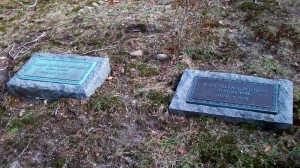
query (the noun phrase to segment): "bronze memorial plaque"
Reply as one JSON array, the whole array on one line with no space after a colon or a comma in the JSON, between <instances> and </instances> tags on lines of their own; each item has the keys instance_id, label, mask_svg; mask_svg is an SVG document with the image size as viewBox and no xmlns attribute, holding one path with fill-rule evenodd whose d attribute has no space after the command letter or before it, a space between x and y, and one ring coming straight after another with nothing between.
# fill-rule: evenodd
<instances>
[{"instance_id":1,"label":"bronze memorial plaque","mask_svg":"<svg viewBox=\"0 0 300 168\"><path fill-rule=\"evenodd\" d=\"M196 76L193 80L191 88L188 95L187 102L188 103L212 106L218 107L225 107L237 109L247 110L265 113L278 114L278 107L277 103L278 95L278 84L269 84L236 80L221 79L217 78L212 78Z\"/></svg>"}]
</instances>

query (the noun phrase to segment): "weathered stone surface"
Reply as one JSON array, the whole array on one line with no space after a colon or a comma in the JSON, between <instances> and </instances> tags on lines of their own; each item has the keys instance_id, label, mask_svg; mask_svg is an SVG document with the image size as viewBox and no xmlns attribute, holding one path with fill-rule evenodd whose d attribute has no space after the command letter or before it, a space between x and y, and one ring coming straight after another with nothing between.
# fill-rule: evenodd
<instances>
[{"instance_id":1,"label":"weathered stone surface","mask_svg":"<svg viewBox=\"0 0 300 168\"><path fill-rule=\"evenodd\" d=\"M291 128L293 124L293 84L291 81L282 79L274 80L242 75L226 73L209 72L203 71L189 70L185 70L169 108L170 113L176 114L187 115L195 115L210 116L222 119L229 122L240 123L248 123L265 129L278 130L282 130ZM270 113L258 111L255 111L255 108L245 109L239 109L234 107L228 106L218 106L214 104L200 104L188 102L191 90L194 77L201 77L215 79L220 79L229 80L240 81L244 83L257 83L266 84L272 86L278 86L278 93L274 93L277 95L276 102L277 100L277 113Z\"/></svg>"},{"instance_id":2,"label":"weathered stone surface","mask_svg":"<svg viewBox=\"0 0 300 168\"><path fill-rule=\"evenodd\" d=\"M86 99L90 97L98 87L100 87L110 73L109 58L104 58L85 56L55 54L47 54L37 53L32 56L14 76L7 84L7 89L10 94L20 98L33 98L53 100L59 99L61 97L66 97L78 99Z\"/></svg>"},{"instance_id":3,"label":"weathered stone surface","mask_svg":"<svg viewBox=\"0 0 300 168\"><path fill-rule=\"evenodd\" d=\"M143 51L141 50L136 50L138 51L134 51L129 54L134 58L139 57L143 55Z\"/></svg>"},{"instance_id":4,"label":"weathered stone surface","mask_svg":"<svg viewBox=\"0 0 300 168\"><path fill-rule=\"evenodd\" d=\"M164 61L168 59L169 58L167 54L158 54L157 57L158 60Z\"/></svg>"}]
</instances>

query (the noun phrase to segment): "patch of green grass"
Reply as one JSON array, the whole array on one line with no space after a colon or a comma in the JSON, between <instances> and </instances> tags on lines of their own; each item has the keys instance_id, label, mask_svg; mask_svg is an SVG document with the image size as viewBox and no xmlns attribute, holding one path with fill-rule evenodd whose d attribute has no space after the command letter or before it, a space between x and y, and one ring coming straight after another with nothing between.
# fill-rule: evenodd
<instances>
[{"instance_id":1,"label":"patch of green grass","mask_svg":"<svg viewBox=\"0 0 300 168\"><path fill-rule=\"evenodd\" d=\"M50 38L49 43L51 44L49 45L57 46L61 46L62 45L62 41L61 40L63 39Z\"/></svg>"},{"instance_id":2,"label":"patch of green grass","mask_svg":"<svg viewBox=\"0 0 300 168\"><path fill-rule=\"evenodd\" d=\"M165 109L171 101L173 94L167 94L163 92L157 90L153 90L148 93L140 95L135 95L138 96L144 96L149 100L141 104L139 108L137 109L142 112L146 112L150 114L152 114L158 111L162 106L160 105L163 105L164 108L162 109L159 110L161 110L165 111L167 109Z\"/></svg>"},{"instance_id":3,"label":"patch of green grass","mask_svg":"<svg viewBox=\"0 0 300 168\"><path fill-rule=\"evenodd\" d=\"M92 6L92 3L95 3L93 2L98 3L98 0L88 0L87 2L86 0L85 6Z\"/></svg>"},{"instance_id":4,"label":"patch of green grass","mask_svg":"<svg viewBox=\"0 0 300 168\"><path fill-rule=\"evenodd\" d=\"M45 8L49 3L50 5L50 0L44 0L40 2L37 4L38 9L39 8Z\"/></svg>"},{"instance_id":5,"label":"patch of green grass","mask_svg":"<svg viewBox=\"0 0 300 168\"><path fill-rule=\"evenodd\" d=\"M5 33L7 28L7 22L2 20L0 20L0 32L1 32Z\"/></svg>"},{"instance_id":6,"label":"patch of green grass","mask_svg":"<svg viewBox=\"0 0 300 168\"><path fill-rule=\"evenodd\" d=\"M90 100L87 105L88 109L91 111L97 111L101 110L105 112L109 112L113 107L114 111L119 111L119 112L124 110L125 106L124 102L120 100L117 96L112 95L108 95L98 100Z\"/></svg>"},{"instance_id":7,"label":"patch of green grass","mask_svg":"<svg viewBox=\"0 0 300 168\"><path fill-rule=\"evenodd\" d=\"M246 69L249 73L253 74L257 74L260 76L267 76L265 77L274 76L278 76L283 75L284 71L281 66L278 62L272 59L268 58L264 58L259 61L254 63L246 64Z\"/></svg>"},{"instance_id":8,"label":"patch of green grass","mask_svg":"<svg viewBox=\"0 0 300 168\"><path fill-rule=\"evenodd\" d=\"M24 56L20 57L21 58L17 61L16 65L20 65L20 64L25 62L30 59L31 55L29 54L25 54Z\"/></svg>"},{"instance_id":9,"label":"patch of green grass","mask_svg":"<svg viewBox=\"0 0 300 168\"><path fill-rule=\"evenodd\" d=\"M78 5L76 6L72 9L72 12L76 13L81 9L83 8L79 5Z\"/></svg>"},{"instance_id":10,"label":"patch of green grass","mask_svg":"<svg viewBox=\"0 0 300 168\"><path fill-rule=\"evenodd\" d=\"M211 49L200 48L200 49L189 48L188 50L187 48L186 54L192 58L194 60L210 60L215 56L214 52L211 51Z\"/></svg>"},{"instance_id":11,"label":"patch of green grass","mask_svg":"<svg viewBox=\"0 0 300 168\"><path fill-rule=\"evenodd\" d=\"M51 162L51 166L58 168L62 168L64 165L66 158L62 156L56 156Z\"/></svg>"},{"instance_id":12,"label":"patch of green grass","mask_svg":"<svg viewBox=\"0 0 300 168\"><path fill-rule=\"evenodd\" d=\"M94 34L89 35L78 38L79 35L76 33L80 33L75 31L71 33L71 38L76 39L72 44L71 42L71 47L82 48L90 47L91 48L102 48L104 40L101 37L97 36ZM89 23L86 24L89 25Z\"/></svg>"},{"instance_id":13,"label":"patch of green grass","mask_svg":"<svg viewBox=\"0 0 300 168\"><path fill-rule=\"evenodd\" d=\"M228 164L233 164L237 162L241 153L236 144L236 139L234 136L230 135L226 135L217 140L216 137L208 133L209 134L198 134L195 140L196 140L196 144L195 148L193 149L197 157L194 161L196 163L211 163L216 164L220 166L224 166ZM189 142L191 143L195 143L195 142Z\"/></svg>"},{"instance_id":14,"label":"patch of green grass","mask_svg":"<svg viewBox=\"0 0 300 168\"><path fill-rule=\"evenodd\" d=\"M200 133L190 135L190 140L185 143L189 148L189 152L182 158L182 162L180 164L181 167L186 166L199 166L204 164L206 165L210 165L214 167L225 167L229 165L236 167L275 167L279 166L288 165L290 166L296 163L290 159L284 160L286 159L280 157L277 145L273 145L272 149L268 153L264 151L264 146L259 145L251 152L244 150L240 148L240 143L235 134L230 132L226 135L219 137L218 138L219 134L215 135L208 132L198 132ZM271 141L277 142L277 140L267 138L263 141L267 144ZM249 142L250 143L257 144L257 141ZM298 148L295 148L295 151L298 151ZM243 145L249 145L248 143Z\"/></svg>"},{"instance_id":15,"label":"patch of green grass","mask_svg":"<svg viewBox=\"0 0 300 168\"><path fill-rule=\"evenodd\" d=\"M173 67L173 70L176 71L180 71L184 70L187 66L187 65L181 62L179 62L176 64L177 65Z\"/></svg>"},{"instance_id":16,"label":"patch of green grass","mask_svg":"<svg viewBox=\"0 0 300 168\"><path fill-rule=\"evenodd\" d=\"M4 115L5 115L6 109L6 107L1 105L0 106L0 117Z\"/></svg>"},{"instance_id":17,"label":"patch of green grass","mask_svg":"<svg viewBox=\"0 0 300 168\"><path fill-rule=\"evenodd\" d=\"M262 11L268 8L266 8L266 7L262 5L258 5L253 3L249 1L244 1L246 2L241 3L239 7L239 9L241 9L243 11L248 11L246 10L255 11Z\"/></svg>"},{"instance_id":18,"label":"patch of green grass","mask_svg":"<svg viewBox=\"0 0 300 168\"><path fill-rule=\"evenodd\" d=\"M126 59L130 54L127 52L123 50L119 51L117 55L112 55L110 58L113 63L118 63L118 64L122 63L126 63Z\"/></svg>"},{"instance_id":19,"label":"patch of green grass","mask_svg":"<svg viewBox=\"0 0 300 168\"><path fill-rule=\"evenodd\" d=\"M151 91L149 91L151 92L147 94L146 97L150 99L153 105L157 105L162 104L168 105L171 101L173 95L171 94L166 94L163 92L155 90Z\"/></svg>"},{"instance_id":20,"label":"patch of green grass","mask_svg":"<svg viewBox=\"0 0 300 168\"><path fill-rule=\"evenodd\" d=\"M148 64L142 63L133 63L133 62L129 64L127 70L127 74L132 77L132 76L133 75L129 74L130 68L133 68L138 70L139 72L139 76L142 77L149 77L158 75L159 73L157 68L152 66Z\"/></svg>"},{"instance_id":21,"label":"patch of green grass","mask_svg":"<svg viewBox=\"0 0 300 168\"><path fill-rule=\"evenodd\" d=\"M32 114L31 112L27 112L21 117L13 117L10 123L9 124L9 132L12 133L18 132L19 130L28 125L31 125L35 123L35 119Z\"/></svg>"},{"instance_id":22,"label":"patch of green grass","mask_svg":"<svg viewBox=\"0 0 300 168\"><path fill-rule=\"evenodd\" d=\"M243 123L241 124L240 124L242 129L253 132L256 131L257 131L257 127L254 126L247 123Z\"/></svg>"},{"instance_id":23,"label":"patch of green grass","mask_svg":"<svg viewBox=\"0 0 300 168\"><path fill-rule=\"evenodd\" d=\"M176 137L172 136L171 136L167 137L167 138L162 140L161 142L160 140L160 146L164 148L169 148L171 146L178 144L178 139L177 141Z\"/></svg>"}]
</instances>

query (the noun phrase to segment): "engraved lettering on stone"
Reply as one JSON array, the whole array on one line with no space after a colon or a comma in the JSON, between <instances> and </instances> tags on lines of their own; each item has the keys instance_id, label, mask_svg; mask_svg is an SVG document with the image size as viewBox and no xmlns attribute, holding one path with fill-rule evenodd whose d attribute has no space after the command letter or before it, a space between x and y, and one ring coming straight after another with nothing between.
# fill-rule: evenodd
<instances>
[{"instance_id":1,"label":"engraved lettering on stone","mask_svg":"<svg viewBox=\"0 0 300 168\"><path fill-rule=\"evenodd\" d=\"M44 59L35 59L37 60L33 61L31 66L22 74L20 78L22 79L29 80L33 80L49 82L65 83L72 84L81 84L83 83L85 79L94 67L96 64L96 62L90 61L80 61L66 60Z\"/></svg>"},{"instance_id":2,"label":"engraved lettering on stone","mask_svg":"<svg viewBox=\"0 0 300 168\"><path fill-rule=\"evenodd\" d=\"M192 90L189 94L187 102L199 104L210 104L219 106L223 106L237 108L247 109L259 111L264 111L269 112L276 113L277 109L277 85L272 85L257 83L241 81L229 80L225 80L214 78L210 78L200 77L194 79L194 84Z\"/></svg>"}]
</instances>

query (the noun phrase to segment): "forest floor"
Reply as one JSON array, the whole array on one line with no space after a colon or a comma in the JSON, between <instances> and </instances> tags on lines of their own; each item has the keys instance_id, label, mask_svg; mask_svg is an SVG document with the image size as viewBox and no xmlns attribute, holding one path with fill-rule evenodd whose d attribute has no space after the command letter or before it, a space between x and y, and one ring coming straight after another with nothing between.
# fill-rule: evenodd
<instances>
[{"instance_id":1,"label":"forest floor","mask_svg":"<svg viewBox=\"0 0 300 168\"><path fill-rule=\"evenodd\" d=\"M120 0L114 3L92 0L38 0L37 6L29 7L33 0L1 0L0 5L0 167L155 167L300 167L300 161L300 5L300 0L259 0L259 5L253 5L251 0L220 0L216 1L204 0ZM168 111L168 107L183 72L186 68L190 69L234 73L274 79L281 78L288 79L294 82L294 127L286 131L266 131L246 124L237 125L206 117L188 117L172 115ZM109 57L112 70L110 76L89 100L78 100L63 98L57 101L39 100L23 100L10 96L5 89L5 84L31 56L34 52L51 53L69 53L82 55L103 56ZM144 53L134 56L129 54L140 49ZM158 54L166 54L168 58L157 57Z\"/></svg>"}]
</instances>

